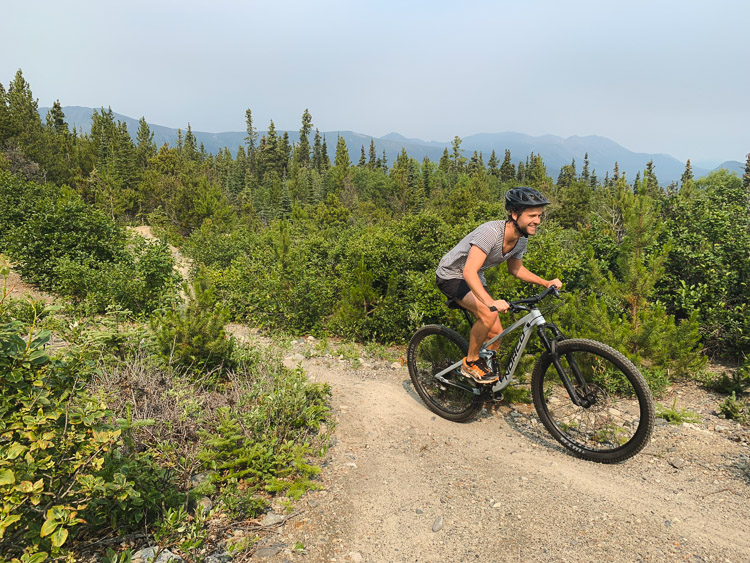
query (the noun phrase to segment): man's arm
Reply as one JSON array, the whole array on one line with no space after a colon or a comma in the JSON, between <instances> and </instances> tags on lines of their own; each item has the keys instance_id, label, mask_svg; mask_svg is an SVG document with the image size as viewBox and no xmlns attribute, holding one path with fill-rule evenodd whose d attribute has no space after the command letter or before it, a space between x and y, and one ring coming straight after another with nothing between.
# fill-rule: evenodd
<instances>
[{"instance_id":1,"label":"man's arm","mask_svg":"<svg viewBox=\"0 0 750 563\"><path fill-rule=\"evenodd\" d=\"M536 284L546 288L554 284L557 288L561 288L562 284L560 280L556 278L552 280L545 280L539 276L531 272L523 266L522 260L515 258L509 258L507 261L507 267L510 274L525 282Z\"/></svg>"},{"instance_id":2,"label":"man's arm","mask_svg":"<svg viewBox=\"0 0 750 563\"><path fill-rule=\"evenodd\" d=\"M493 306L501 312L507 311L509 307L508 303L504 300L496 300L491 297L484 288L479 277L478 272L481 267L485 262L487 255L483 250L476 246L472 245L463 270L463 277L469 287L477 300L488 308Z\"/></svg>"}]
</instances>

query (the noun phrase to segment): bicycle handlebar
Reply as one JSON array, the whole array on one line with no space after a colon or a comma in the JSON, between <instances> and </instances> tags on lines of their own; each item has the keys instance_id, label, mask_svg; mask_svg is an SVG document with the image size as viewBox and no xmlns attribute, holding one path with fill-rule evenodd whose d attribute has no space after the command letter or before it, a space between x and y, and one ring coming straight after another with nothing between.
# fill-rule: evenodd
<instances>
[{"instance_id":1,"label":"bicycle handlebar","mask_svg":"<svg viewBox=\"0 0 750 563\"><path fill-rule=\"evenodd\" d=\"M536 305L551 294L556 298L560 298L559 289L552 284L541 293L531 297L523 299L508 302L510 306L509 312L529 311ZM489 309L496 312L497 308L493 306Z\"/></svg>"}]
</instances>

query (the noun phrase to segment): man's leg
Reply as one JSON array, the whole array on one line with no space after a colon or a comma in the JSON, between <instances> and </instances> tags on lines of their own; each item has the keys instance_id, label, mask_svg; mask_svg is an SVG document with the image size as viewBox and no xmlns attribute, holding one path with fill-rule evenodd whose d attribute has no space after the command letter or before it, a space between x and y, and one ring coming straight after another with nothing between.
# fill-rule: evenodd
<instances>
[{"instance_id":1,"label":"man's leg","mask_svg":"<svg viewBox=\"0 0 750 563\"><path fill-rule=\"evenodd\" d=\"M467 357L467 361L476 361L479 357L479 352L483 343L501 333L503 329L497 312L490 311L488 307L476 300L473 293L469 292L462 299L457 300L460 305L472 312L477 320L472 327L470 335L469 347ZM496 349L498 344L491 346Z\"/></svg>"}]
</instances>

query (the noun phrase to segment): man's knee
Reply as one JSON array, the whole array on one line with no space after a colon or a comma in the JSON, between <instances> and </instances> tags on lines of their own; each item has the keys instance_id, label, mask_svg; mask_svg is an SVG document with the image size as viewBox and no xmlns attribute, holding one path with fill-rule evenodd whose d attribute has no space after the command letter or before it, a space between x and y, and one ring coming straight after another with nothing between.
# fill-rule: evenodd
<instances>
[{"instance_id":1,"label":"man's knee","mask_svg":"<svg viewBox=\"0 0 750 563\"><path fill-rule=\"evenodd\" d=\"M481 322L486 326L488 330L492 330L498 323L498 313L491 311L486 307L482 306L477 312L478 317Z\"/></svg>"}]
</instances>

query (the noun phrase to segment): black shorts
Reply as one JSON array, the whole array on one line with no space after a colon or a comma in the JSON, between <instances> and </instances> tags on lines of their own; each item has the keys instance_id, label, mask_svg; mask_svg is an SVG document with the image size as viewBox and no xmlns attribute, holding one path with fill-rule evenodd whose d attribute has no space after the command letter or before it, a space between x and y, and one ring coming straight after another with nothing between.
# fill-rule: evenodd
<instances>
[{"instance_id":1,"label":"black shorts","mask_svg":"<svg viewBox=\"0 0 750 563\"><path fill-rule=\"evenodd\" d=\"M436 282L438 287L448 298L461 300L471 291L467 283L463 278L457 279L444 279L436 276Z\"/></svg>"}]
</instances>

